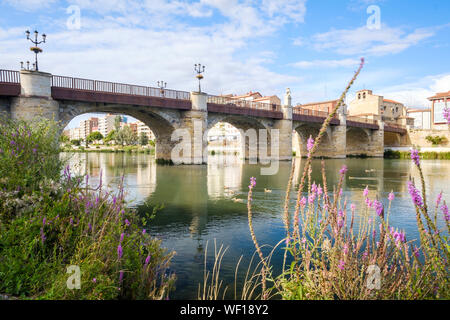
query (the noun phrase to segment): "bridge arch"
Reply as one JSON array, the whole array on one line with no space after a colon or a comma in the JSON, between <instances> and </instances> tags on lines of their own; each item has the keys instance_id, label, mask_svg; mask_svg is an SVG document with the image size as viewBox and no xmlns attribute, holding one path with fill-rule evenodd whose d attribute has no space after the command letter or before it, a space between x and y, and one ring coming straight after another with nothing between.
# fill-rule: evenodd
<instances>
[{"instance_id":1,"label":"bridge arch","mask_svg":"<svg viewBox=\"0 0 450 320\"><path fill-rule=\"evenodd\" d=\"M307 157L308 152L307 149L307 141L311 135L312 139L316 139L319 133L321 126L320 124L300 123L293 127L294 134L293 137L293 148L296 152L296 156ZM314 156L318 157L331 155L333 151L332 135L333 137L333 130L330 126L323 136L320 144L314 155Z\"/></svg>"},{"instance_id":2,"label":"bridge arch","mask_svg":"<svg viewBox=\"0 0 450 320\"><path fill-rule=\"evenodd\" d=\"M273 127L273 122L269 119L261 119L240 115L233 115L209 113L206 131L206 137L211 129L219 123L223 122L231 125L240 131L241 153L242 158L254 160L264 158L269 158L271 155L271 133L270 131ZM267 154L259 154L259 144L267 144ZM267 133L265 138L259 130L263 130Z\"/></svg>"},{"instance_id":3,"label":"bridge arch","mask_svg":"<svg viewBox=\"0 0 450 320\"><path fill-rule=\"evenodd\" d=\"M346 135L347 135L346 139L347 143L346 149L347 155L369 155L369 147L371 143L371 139L372 135L369 129L356 127L348 127L346 131Z\"/></svg>"},{"instance_id":4,"label":"bridge arch","mask_svg":"<svg viewBox=\"0 0 450 320\"><path fill-rule=\"evenodd\" d=\"M126 114L141 121L151 129L155 136L155 155L157 159L161 159L170 160L172 148L176 142L171 142L171 136L173 131L182 126L181 121L180 111L174 110L169 110L153 108L151 110L129 105L108 104L75 102L60 102L60 114L59 116L61 129L65 128L70 121L81 114L94 113Z\"/></svg>"}]
</instances>

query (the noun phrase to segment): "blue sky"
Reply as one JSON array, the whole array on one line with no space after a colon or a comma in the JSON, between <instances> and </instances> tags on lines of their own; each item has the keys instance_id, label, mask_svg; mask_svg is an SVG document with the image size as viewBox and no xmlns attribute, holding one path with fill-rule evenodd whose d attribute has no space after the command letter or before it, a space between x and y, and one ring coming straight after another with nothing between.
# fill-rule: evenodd
<instances>
[{"instance_id":1,"label":"blue sky","mask_svg":"<svg viewBox=\"0 0 450 320\"><path fill-rule=\"evenodd\" d=\"M430 103L425 99L437 92L450 90L450 2L439 0L418 1L400 0L262 0L128 1L122 0L74 1L40 0L2 0L0 4L0 68L18 70L19 62L34 59L24 35L25 30L45 32L48 36L40 58L40 69L54 74L153 86L160 80L166 81L169 88L190 91L196 88L193 65L199 62L207 66L202 86L210 94L233 93L239 94L252 90L267 95L275 94L282 97L287 87L291 88L294 103L304 103L337 98L356 68L360 57L366 57L367 64L347 99L351 99L355 91L364 88L372 89L377 94L400 101L411 107L427 107ZM380 27L372 25L374 11L367 12L368 6L376 6L380 13ZM80 11L80 20L73 14ZM77 118L71 125L79 123Z\"/></svg>"}]
</instances>

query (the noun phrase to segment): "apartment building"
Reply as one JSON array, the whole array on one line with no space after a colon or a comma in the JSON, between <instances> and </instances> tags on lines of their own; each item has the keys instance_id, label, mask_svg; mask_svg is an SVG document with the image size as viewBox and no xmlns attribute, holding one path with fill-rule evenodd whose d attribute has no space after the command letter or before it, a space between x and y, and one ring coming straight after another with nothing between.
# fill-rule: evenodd
<instances>
[{"instance_id":1,"label":"apartment building","mask_svg":"<svg viewBox=\"0 0 450 320\"><path fill-rule=\"evenodd\" d=\"M414 119L414 124L411 126L416 129L423 129L427 130L431 129L431 109L430 108L426 109L407 109L407 116Z\"/></svg>"},{"instance_id":2,"label":"apartment building","mask_svg":"<svg viewBox=\"0 0 450 320\"><path fill-rule=\"evenodd\" d=\"M446 92L437 93L433 96L428 98L432 104L431 110L432 125L432 129L439 130L449 130L449 126L447 121L444 117L444 108L450 109L450 91Z\"/></svg>"}]
</instances>

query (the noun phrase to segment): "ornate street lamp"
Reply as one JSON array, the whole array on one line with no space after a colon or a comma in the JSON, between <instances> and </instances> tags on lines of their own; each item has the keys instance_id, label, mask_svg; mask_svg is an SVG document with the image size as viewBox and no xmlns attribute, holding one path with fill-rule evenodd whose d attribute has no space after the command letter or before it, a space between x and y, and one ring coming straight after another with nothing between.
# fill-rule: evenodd
<instances>
[{"instance_id":1,"label":"ornate street lamp","mask_svg":"<svg viewBox=\"0 0 450 320\"><path fill-rule=\"evenodd\" d=\"M160 92L163 97L164 97L164 93L165 93L164 89L167 87L167 83L163 81L158 81L157 84L160 89Z\"/></svg>"},{"instance_id":2,"label":"ornate street lamp","mask_svg":"<svg viewBox=\"0 0 450 320\"><path fill-rule=\"evenodd\" d=\"M199 94L201 91L201 86L200 82L203 78L202 72L203 74L205 70L205 66L203 66L200 64L195 64L195 71L197 72L197 76L196 77L199 81Z\"/></svg>"},{"instance_id":3,"label":"ornate street lamp","mask_svg":"<svg viewBox=\"0 0 450 320\"><path fill-rule=\"evenodd\" d=\"M37 46L41 43L45 43L46 41L46 34L42 34L42 41L38 41L38 31L34 31L35 38L34 40L30 38L30 31L27 30L26 32L27 40L29 40L35 45L31 47L29 49L35 53L35 58L34 69L35 71L39 71L38 67L38 63L37 56L39 52L40 54L43 50Z\"/></svg>"}]
</instances>

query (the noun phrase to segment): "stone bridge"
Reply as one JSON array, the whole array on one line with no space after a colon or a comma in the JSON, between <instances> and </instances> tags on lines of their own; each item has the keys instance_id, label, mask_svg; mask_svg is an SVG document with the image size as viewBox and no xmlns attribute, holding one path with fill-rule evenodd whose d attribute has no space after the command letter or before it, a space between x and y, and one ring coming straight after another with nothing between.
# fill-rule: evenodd
<instances>
[{"instance_id":1,"label":"stone bridge","mask_svg":"<svg viewBox=\"0 0 450 320\"><path fill-rule=\"evenodd\" d=\"M269 104L210 95L200 92L187 92L117 83L52 75L48 73L25 70L18 71L0 70L0 109L14 118L33 119L39 115L59 121L62 129L75 117L87 113L100 113L127 114L147 124L156 136L156 159L170 160L173 148L181 146L181 153L184 163L200 164L207 162L207 131L219 122L226 122L241 130L243 145L243 154L246 159L254 158L288 160L292 159L293 142L302 155L306 155L306 141L310 136L315 137L328 114L324 112L292 108L289 90L286 94L283 105ZM348 155L364 155L379 157L383 155L386 134L396 137L395 141L400 141L407 132L405 128L386 124L382 121L346 116L345 110L340 110L337 116L333 118L316 156L335 158L344 158ZM180 138L187 133L192 138L188 141ZM264 153L259 146L268 144ZM292 139L294 134L298 139Z\"/></svg>"}]
</instances>

